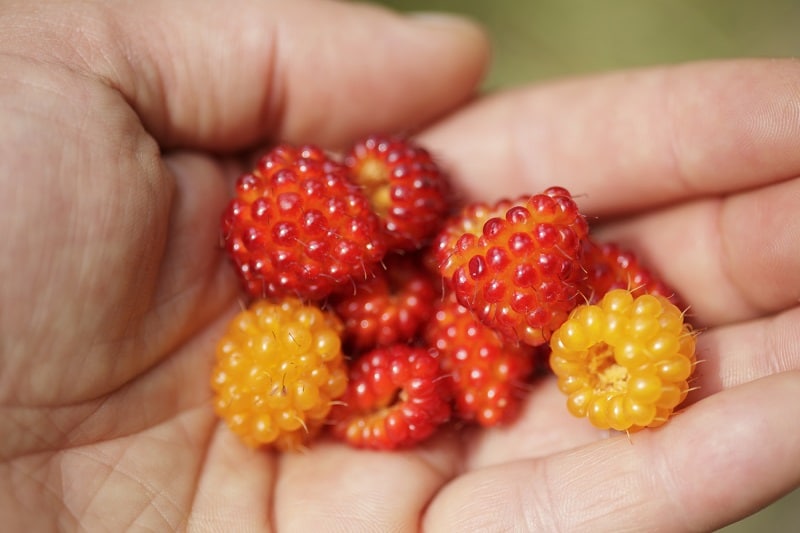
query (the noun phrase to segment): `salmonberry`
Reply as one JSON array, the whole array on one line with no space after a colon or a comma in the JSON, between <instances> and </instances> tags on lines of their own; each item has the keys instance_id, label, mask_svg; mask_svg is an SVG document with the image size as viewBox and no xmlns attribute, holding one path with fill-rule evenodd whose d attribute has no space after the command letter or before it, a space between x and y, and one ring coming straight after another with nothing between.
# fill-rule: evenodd
<instances>
[{"instance_id":1,"label":"salmonberry","mask_svg":"<svg viewBox=\"0 0 800 533\"><path fill-rule=\"evenodd\" d=\"M376 270L375 277L356 284L352 293L343 292L332 299L331 305L344 323L345 329L344 337L346 346L354 352L360 352L374 348L413 340L421 326L429 320L433 313L434 304L438 296L438 289L431 274L421 264L418 254L406 255L391 254L384 259L384 269Z\"/></svg>"},{"instance_id":2,"label":"salmonberry","mask_svg":"<svg viewBox=\"0 0 800 533\"><path fill-rule=\"evenodd\" d=\"M251 303L231 321L217 348L211 383L215 412L247 446L301 450L323 431L355 447L387 450L409 448L431 437L449 419L489 428L512 421L522 406L533 374L549 362L570 413L606 430L633 431L663 425L687 397L695 365L695 333L685 319L677 294L630 250L596 240L568 189L555 186L537 194L508 198L493 203L473 202L456 211L450 178L428 150L405 137L377 134L359 139L336 158L314 145L278 145L262 156L252 170L240 176L221 220L221 241Z\"/></svg>"},{"instance_id":3,"label":"salmonberry","mask_svg":"<svg viewBox=\"0 0 800 533\"><path fill-rule=\"evenodd\" d=\"M347 386L347 370L341 350L341 323L335 315L295 299L286 299L277 304L263 300L255 301L250 308L242 311L232 320L227 331L218 344L216 363L212 376L216 412L248 446L272 445L280 449L295 449L306 443L319 431L330 411L332 402L344 394Z\"/></svg>"},{"instance_id":4,"label":"salmonberry","mask_svg":"<svg viewBox=\"0 0 800 533\"><path fill-rule=\"evenodd\" d=\"M577 302L579 295L579 286L583 272L580 266L581 242L588 232L587 224L568 191L559 187L552 187L541 193L516 202L503 201L493 208L475 209L468 206L462 215L447 225L435 243L440 272L454 291L460 303L471 310L483 322L513 341L520 341L536 347L546 343L552 331L560 325ZM463 228L469 228L459 238L453 238ZM475 212L481 217L477 221L470 220Z\"/></svg>"},{"instance_id":5,"label":"salmonberry","mask_svg":"<svg viewBox=\"0 0 800 533\"><path fill-rule=\"evenodd\" d=\"M355 279L365 279L371 275L371 270L382 258L386 250L381 224L361 190L349 180L345 167L327 157L321 149L311 146L296 147L280 145L262 157L253 171L240 177L236 185L236 195L222 216L222 238L248 293L255 298L270 297L298 297L304 299L319 300Z\"/></svg>"},{"instance_id":6,"label":"salmonberry","mask_svg":"<svg viewBox=\"0 0 800 533\"><path fill-rule=\"evenodd\" d=\"M492 205L481 202L467 203L456 216L446 221L429 248L425 257L425 264L433 271L443 276L446 280L450 280L458 267L466 260L464 254L475 246L477 241L482 235L484 224L490 219L503 216L512 206L524 204L528 197L524 196L515 200L503 199Z\"/></svg>"},{"instance_id":7,"label":"salmonberry","mask_svg":"<svg viewBox=\"0 0 800 533\"><path fill-rule=\"evenodd\" d=\"M507 341L498 333L482 323L466 308L457 301L453 293L449 293L446 297L438 302L435 314L425 330L425 340L439 360L443 372L449 376L452 387L456 416L465 421L473 421L482 426L493 426L509 422L517 413L527 390L525 382L534 368L534 348L522 343L512 343Z\"/></svg>"},{"instance_id":8,"label":"salmonberry","mask_svg":"<svg viewBox=\"0 0 800 533\"><path fill-rule=\"evenodd\" d=\"M344 163L350 169L352 180L362 187L373 208L383 223L389 248L397 250L408 250L421 249L437 231L450 206L450 188L448 179L429 152L409 139L393 136L371 135L355 143L345 156Z\"/></svg>"},{"instance_id":9,"label":"salmonberry","mask_svg":"<svg viewBox=\"0 0 800 533\"><path fill-rule=\"evenodd\" d=\"M661 425L671 416L674 410L686 397L689 387L688 381L695 366L695 338L679 309L662 296L645 294L635 298L628 289L612 289L596 304L581 305L575 308L561 327L554 332L550 341L550 367L558 378L558 387L568 396L567 405L569 412L578 417L587 417L594 426L604 429L633 430Z\"/></svg>"},{"instance_id":10,"label":"salmonberry","mask_svg":"<svg viewBox=\"0 0 800 533\"><path fill-rule=\"evenodd\" d=\"M439 426L449 419L451 412L449 400L449 387L442 375L438 361L424 348L401 344L378 348L365 354L351 364L347 390L331 414L334 435L355 447L379 449L392 449L410 446L429 438Z\"/></svg>"},{"instance_id":11,"label":"salmonberry","mask_svg":"<svg viewBox=\"0 0 800 533\"><path fill-rule=\"evenodd\" d=\"M596 303L609 291L613 289L628 289L636 296L643 294L653 294L663 296L676 305L682 305L675 291L671 288L652 271L644 267L634 252L630 250L623 249L619 244L612 242L599 243L589 236L583 240L583 249L581 257L581 266L586 274L581 283L581 292L588 303Z\"/></svg>"}]
</instances>

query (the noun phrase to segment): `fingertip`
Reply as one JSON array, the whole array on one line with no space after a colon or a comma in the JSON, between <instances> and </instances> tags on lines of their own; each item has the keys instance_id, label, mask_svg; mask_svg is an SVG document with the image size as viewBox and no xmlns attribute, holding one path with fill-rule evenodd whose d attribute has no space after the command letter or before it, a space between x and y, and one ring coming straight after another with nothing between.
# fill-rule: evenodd
<instances>
[{"instance_id":1,"label":"fingertip","mask_svg":"<svg viewBox=\"0 0 800 533\"><path fill-rule=\"evenodd\" d=\"M474 19L461 14L426 11L408 13L408 17L419 27L430 33L437 35L444 41L443 45L452 49L452 54L470 59L464 72L467 86L478 86L483 79L490 65L492 53L492 43L489 33L481 23Z\"/></svg>"},{"instance_id":2,"label":"fingertip","mask_svg":"<svg viewBox=\"0 0 800 533\"><path fill-rule=\"evenodd\" d=\"M439 34L448 34L448 38L452 40L457 46L463 46L473 50L477 56L489 60L490 42L489 34L479 22L464 15L446 12L420 11L407 13L407 17L416 25L428 31L434 31Z\"/></svg>"},{"instance_id":3,"label":"fingertip","mask_svg":"<svg viewBox=\"0 0 800 533\"><path fill-rule=\"evenodd\" d=\"M332 60L327 54L313 64L319 75L324 75L329 81L326 94L320 95L321 88L300 88L301 82L293 80L294 72L286 72L286 91L291 89L293 98L282 110L283 118L274 130L285 140L291 142L313 142L334 148L350 142L357 137L378 131L413 133L434 122L474 96L487 72L491 56L489 36L477 21L458 14L439 12L422 12L400 13L381 6L368 5L348 6L340 11L339 27L347 37L326 38L325 45L336 51L337 61ZM301 100L312 100L324 103L328 113L314 115L299 112L293 105Z\"/></svg>"}]
</instances>

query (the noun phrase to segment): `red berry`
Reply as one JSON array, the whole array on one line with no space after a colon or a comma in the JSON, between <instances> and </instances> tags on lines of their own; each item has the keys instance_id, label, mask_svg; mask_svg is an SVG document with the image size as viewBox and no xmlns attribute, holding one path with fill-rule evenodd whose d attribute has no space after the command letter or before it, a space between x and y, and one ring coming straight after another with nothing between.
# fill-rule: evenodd
<instances>
[{"instance_id":1,"label":"red berry","mask_svg":"<svg viewBox=\"0 0 800 533\"><path fill-rule=\"evenodd\" d=\"M481 323L468 309L458 303L453 293L449 293L444 299L439 301L434 316L425 329L425 339L438 358L443 371L451 377L456 413L459 418L466 421L474 421L483 426L493 426L508 422L516 415L526 392L525 381L534 369L534 348L524 344L507 342L499 333Z\"/></svg>"},{"instance_id":2,"label":"red berry","mask_svg":"<svg viewBox=\"0 0 800 533\"><path fill-rule=\"evenodd\" d=\"M450 280L456 269L465 259L465 253L472 248L482 234L484 224L491 218L504 216L508 209L515 205L523 205L528 197L521 197L515 200L503 199L493 205L477 202L471 203L464 206L459 214L446 222L430 246L426 259L426 265L442 275L446 280Z\"/></svg>"},{"instance_id":3,"label":"red berry","mask_svg":"<svg viewBox=\"0 0 800 533\"><path fill-rule=\"evenodd\" d=\"M363 355L350 366L349 383L340 405L335 406L331 413L333 435L356 447L379 449L392 449L411 446L430 437L438 427L449 419L451 411L448 395L448 385L442 376L438 361L427 349L403 344L397 344L388 347L378 348Z\"/></svg>"},{"instance_id":4,"label":"red berry","mask_svg":"<svg viewBox=\"0 0 800 533\"><path fill-rule=\"evenodd\" d=\"M231 201L222 218L222 235L225 246L234 263L248 293L255 298L293 296L313 300L323 299L341 285L350 285L351 279L365 279L386 252L379 221L359 188L350 182L345 168L327 157L321 149L312 146L296 147L281 144L264 156L253 171L242 176L237 181L235 198Z\"/></svg>"},{"instance_id":5,"label":"red berry","mask_svg":"<svg viewBox=\"0 0 800 533\"><path fill-rule=\"evenodd\" d=\"M608 291L615 289L629 289L635 297L644 294L660 295L668 299L674 304L682 307L678 295L652 272L643 266L634 252L622 249L618 244L610 242L600 243L594 241L590 236L583 240L583 250L581 258L581 265L586 274L581 285L581 292L588 303L598 303Z\"/></svg>"},{"instance_id":6,"label":"red berry","mask_svg":"<svg viewBox=\"0 0 800 533\"><path fill-rule=\"evenodd\" d=\"M319 431L331 409L332 401L344 394L347 383L347 371L341 351L340 334L343 326L333 314L289 298L277 304L261 300L254 302L249 309L242 311L231 321L227 331L219 342L212 377L216 412L248 446L271 445L283 450L299 448Z\"/></svg>"},{"instance_id":7,"label":"red berry","mask_svg":"<svg viewBox=\"0 0 800 533\"><path fill-rule=\"evenodd\" d=\"M409 250L422 248L436 232L449 209L449 197L450 191L448 179L427 150L404 138L372 135L355 143L345 157L344 163L350 169L353 180L363 188L375 211L381 219L388 237L390 249Z\"/></svg>"},{"instance_id":8,"label":"red berry","mask_svg":"<svg viewBox=\"0 0 800 533\"><path fill-rule=\"evenodd\" d=\"M438 289L431 275L421 264L417 255L401 255L391 254L384 259L385 268L376 270L375 277L356 284L354 292L337 294L332 300L332 307L343 321L345 328L344 336L346 345L354 351L359 352L382 346L411 341L417 333L421 325L428 321L433 313L433 307L438 295Z\"/></svg>"},{"instance_id":9,"label":"red berry","mask_svg":"<svg viewBox=\"0 0 800 533\"><path fill-rule=\"evenodd\" d=\"M516 202L503 201L493 208L475 210L468 206L461 218L451 222L441 233L436 242L440 271L454 291L460 303L471 310L485 324L498 331L512 341L519 341L535 346L545 344L552 331L560 325L577 302L582 271L580 267L581 242L587 234L587 224L569 193L564 188L554 187L544 192ZM469 220L475 211L490 217L485 222ZM454 240L453 236L462 228L473 228ZM474 231L480 225L480 234Z\"/></svg>"}]
</instances>

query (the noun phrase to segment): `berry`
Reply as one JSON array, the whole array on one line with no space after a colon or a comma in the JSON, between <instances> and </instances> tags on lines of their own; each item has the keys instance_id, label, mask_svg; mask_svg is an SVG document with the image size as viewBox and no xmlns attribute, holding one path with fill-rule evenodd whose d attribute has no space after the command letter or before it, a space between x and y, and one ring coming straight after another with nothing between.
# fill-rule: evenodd
<instances>
[{"instance_id":1,"label":"berry","mask_svg":"<svg viewBox=\"0 0 800 533\"><path fill-rule=\"evenodd\" d=\"M438 427L449 419L451 412L446 381L442 376L437 359L427 349L403 344L397 344L388 347L378 348L363 355L350 366L349 383L340 405L335 406L331 415L334 435L355 447L387 450L411 446L430 437Z\"/></svg>"},{"instance_id":2,"label":"berry","mask_svg":"<svg viewBox=\"0 0 800 533\"><path fill-rule=\"evenodd\" d=\"M355 143L344 157L344 164L351 170L351 179L363 188L374 210L382 220L387 236L390 249L407 250L421 249L436 232L449 209L449 185L448 180L429 152L406 138L372 135Z\"/></svg>"},{"instance_id":3,"label":"berry","mask_svg":"<svg viewBox=\"0 0 800 533\"><path fill-rule=\"evenodd\" d=\"M355 279L370 277L370 271L383 257L385 249L380 223L360 189L348 180L346 168L329 159L321 149L311 146L295 147L280 145L262 157L253 171L240 177L236 185L236 195L222 215L222 235L224 244L234 263L248 293L255 298L271 297L278 298L295 296L304 299L319 300Z\"/></svg>"},{"instance_id":4,"label":"berry","mask_svg":"<svg viewBox=\"0 0 800 533\"><path fill-rule=\"evenodd\" d=\"M622 249L618 244L610 242L604 243L599 243L588 237L583 240L583 250L581 258L581 266L587 274L582 281L581 291L588 303L597 303L609 291L613 289L628 289L636 296L643 294L653 294L662 296L668 299L677 306L682 306L675 291L670 288L651 271L644 267L632 251Z\"/></svg>"},{"instance_id":5,"label":"berry","mask_svg":"<svg viewBox=\"0 0 800 533\"><path fill-rule=\"evenodd\" d=\"M695 365L695 339L680 310L663 296L644 294L636 297L627 289L612 289L596 304L581 305L575 308L561 327L554 332L550 341L550 367L558 378L558 387L568 396L567 405L569 412L578 417L587 417L594 426L602 429L633 430L661 425L671 416L674 410L686 397L689 387L688 382Z\"/></svg>"},{"instance_id":6,"label":"berry","mask_svg":"<svg viewBox=\"0 0 800 533\"><path fill-rule=\"evenodd\" d=\"M492 206L478 201L465 205L457 216L447 221L432 243L425 258L425 264L433 271L440 274L447 280L451 279L457 267L463 259L464 251L472 248L480 237L485 223L492 218L503 217L510 208L516 205L523 205L528 197L521 197L515 200L503 199Z\"/></svg>"},{"instance_id":7,"label":"berry","mask_svg":"<svg viewBox=\"0 0 800 533\"><path fill-rule=\"evenodd\" d=\"M212 379L216 412L248 446L271 445L282 450L299 448L318 432L330 411L332 402L344 394L347 384L347 371L341 351L340 335L343 327L336 316L295 299L287 299L277 303L260 300L238 314L230 323L227 331L218 344Z\"/></svg>"},{"instance_id":8,"label":"berry","mask_svg":"<svg viewBox=\"0 0 800 533\"><path fill-rule=\"evenodd\" d=\"M579 284L583 274L579 264L582 239L587 235L587 224L569 193L561 187L551 187L544 192L516 202L503 201L494 207L486 209L467 208L462 217L451 222L441 233L435 244L441 274L453 289L460 303L471 310L485 324L498 331L511 341L520 341L535 347L546 343L552 331L564 321L578 299ZM482 224L469 218L477 212L489 217ZM472 228L453 242L453 237L461 228ZM474 231L480 226L480 233Z\"/></svg>"},{"instance_id":9,"label":"berry","mask_svg":"<svg viewBox=\"0 0 800 533\"><path fill-rule=\"evenodd\" d=\"M421 266L417 255L399 255L393 254L385 258L383 270L377 270L374 277L356 284L354 293L341 293L332 299L331 305L344 323L345 329L344 337L346 346L356 353L380 346L386 346L399 342L406 342L414 338L422 324L428 321L432 315L434 303L439 295L431 274Z\"/></svg>"},{"instance_id":10,"label":"berry","mask_svg":"<svg viewBox=\"0 0 800 533\"><path fill-rule=\"evenodd\" d=\"M443 372L449 375L451 379L456 415L462 420L475 422L484 427L499 425L510 421L518 412L526 391L524 382L534 368L534 348L520 343L508 343L500 334L478 321L472 313L458 302L453 293L449 293L446 297L438 302L435 314L425 330L425 339L439 360Z\"/></svg>"}]
</instances>

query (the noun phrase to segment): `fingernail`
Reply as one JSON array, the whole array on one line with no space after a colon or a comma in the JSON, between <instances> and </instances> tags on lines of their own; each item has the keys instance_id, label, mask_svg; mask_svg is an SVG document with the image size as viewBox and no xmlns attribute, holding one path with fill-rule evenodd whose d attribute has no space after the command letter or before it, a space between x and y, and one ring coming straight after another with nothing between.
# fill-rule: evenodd
<instances>
[{"instance_id":1,"label":"fingernail","mask_svg":"<svg viewBox=\"0 0 800 533\"><path fill-rule=\"evenodd\" d=\"M479 24L465 15L455 13L427 11L408 12L406 15L422 24L442 28L464 27L466 26L474 28L479 27Z\"/></svg>"}]
</instances>

